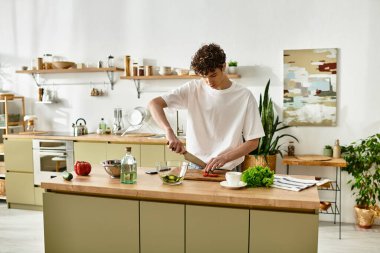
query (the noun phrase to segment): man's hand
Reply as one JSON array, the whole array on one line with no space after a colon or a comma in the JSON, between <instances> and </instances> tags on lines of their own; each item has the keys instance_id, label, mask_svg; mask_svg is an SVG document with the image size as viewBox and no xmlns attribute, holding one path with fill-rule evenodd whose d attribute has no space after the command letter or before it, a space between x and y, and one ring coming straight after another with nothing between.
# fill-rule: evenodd
<instances>
[{"instance_id":1,"label":"man's hand","mask_svg":"<svg viewBox=\"0 0 380 253\"><path fill-rule=\"evenodd\" d=\"M168 129L166 133L166 137L168 141L168 148L177 153L183 154L187 151L186 150L183 144L175 135L172 129Z\"/></svg>"},{"instance_id":2,"label":"man's hand","mask_svg":"<svg viewBox=\"0 0 380 253\"><path fill-rule=\"evenodd\" d=\"M216 157L212 158L207 164L204 170L207 174L208 173L215 169L220 168L221 168L228 162L224 154L221 154Z\"/></svg>"}]
</instances>

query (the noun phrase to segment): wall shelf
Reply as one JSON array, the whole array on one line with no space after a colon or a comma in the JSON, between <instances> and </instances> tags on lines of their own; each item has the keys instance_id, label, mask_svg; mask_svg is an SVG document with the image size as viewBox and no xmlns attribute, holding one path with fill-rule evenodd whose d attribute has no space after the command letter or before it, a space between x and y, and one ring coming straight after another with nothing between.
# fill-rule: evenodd
<instances>
[{"instance_id":1,"label":"wall shelf","mask_svg":"<svg viewBox=\"0 0 380 253\"><path fill-rule=\"evenodd\" d=\"M136 88L137 94L137 96L139 99L142 92L141 85L141 80L164 80L173 79L171 80L180 79L199 79L202 77L198 75L154 75L152 76L120 76L120 79L133 80ZM227 76L231 79L236 79L241 78L241 76L237 74L228 74Z\"/></svg>"},{"instance_id":2,"label":"wall shelf","mask_svg":"<svg viewBox=\"0 0 380 253\"><path fill-rule=\"evenodd\" d=\"M152 76L121 76L120 79L137 80L152 80L171 79L199 79L202 77L198 75L154 75ZM240 75L236 74L228 74L227 76L232 79L236 79L241 77Z\"/></svg>"},{"instance_id":3,"label":"wall shelf","mask_svg":"<svg viewBox=\"0 0 380 253\"><path fill-rule=\"evenodd\" d=\"M102 72L123 72L123 69L117 68L113 67L115 68L88 68L76 69L72 68L68 69L58 69L38 70L20 70L16 71L16 73L25 74L54 74L73 73L83 73Z\"/></svg>"},{"instance_id":4,"label":"wall shelf","mask_svg":"<svg viewBox=\"0 0 380 253\"><path fill-rule=\"evenodd\" d=\"M124 70L120 68L112 67L114 68L89 68L77 69L73 68L67 69L59 69L37 70L20 70L16 71L16 73L23 74L31 74L37 86L39 87L43 85L52 85L50 84L43 84L39 83L37 79L40 74L57 74L78 73L96 73L103 72L107 73L107 76L109 80L109 84L111 85L111 90L113 90L113 87L116 82L114 79L114 72L123 72ZM77 84L79 83L74 83Z\"/></svg>"}]
</instances>

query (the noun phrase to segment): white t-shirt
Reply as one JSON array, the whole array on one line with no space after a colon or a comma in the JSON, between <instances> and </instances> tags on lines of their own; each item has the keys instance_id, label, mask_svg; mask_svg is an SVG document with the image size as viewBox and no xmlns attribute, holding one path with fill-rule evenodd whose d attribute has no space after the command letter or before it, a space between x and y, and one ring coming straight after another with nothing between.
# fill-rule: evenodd
<instances>
[{"instance_id":1,"label":"white t-shirt","mask_svg":"<svg viewBox=\"0 0 380 253\"><path fill-rule=\"evenodd\" d=\"M203 79L191 80L168 94L162 96L169 108L184 109L188 109L186 149L207 163L214 157L222 153L235 148L243 142L243 135L245 140L250 140L259 138L265 135L261 122L259 111L255 98L249 90L233 82L229 88L222 90L218 90L211 88ZM223 169L231 170L243 162L244 157L241 157L224 165Z\"/></svg>"}]
</instances>

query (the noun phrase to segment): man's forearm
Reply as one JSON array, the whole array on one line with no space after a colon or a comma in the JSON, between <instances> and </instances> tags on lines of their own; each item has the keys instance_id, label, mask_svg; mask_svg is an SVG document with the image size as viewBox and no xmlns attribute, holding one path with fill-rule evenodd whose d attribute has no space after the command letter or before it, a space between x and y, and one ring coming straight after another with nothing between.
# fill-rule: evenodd
<instances>
[{"instance_id":1,"label":"man's forearm","mask_svg":"<svg viewBox=\"0 0 380 253\"><path fill-rule=\"evenodd\" d=\"M257 148L259 143L259 139L253 139L255 140L250 140L246 142L243 143L236 148L223 154L224 155L225 155L228 161L232 161L237 159L248 154Z\"/></svg>"}]
</instances>

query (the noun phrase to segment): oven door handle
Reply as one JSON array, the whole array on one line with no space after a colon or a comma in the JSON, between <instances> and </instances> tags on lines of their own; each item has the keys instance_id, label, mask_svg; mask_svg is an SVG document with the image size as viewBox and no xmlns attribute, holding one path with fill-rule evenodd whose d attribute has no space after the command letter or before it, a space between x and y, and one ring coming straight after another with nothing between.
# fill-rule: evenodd
<instances>
[{"instance_id":1,"label":"oven door handle","mask_svg":"<svg viewBox=\"0 0 380 253\"><path fill-rule=\"evenodd\" d=\"M67 153L65 152L44 152L40 151L39 154L42 155L58 156L61 157L67 157Z\"/></svg>"}]
</instances>

